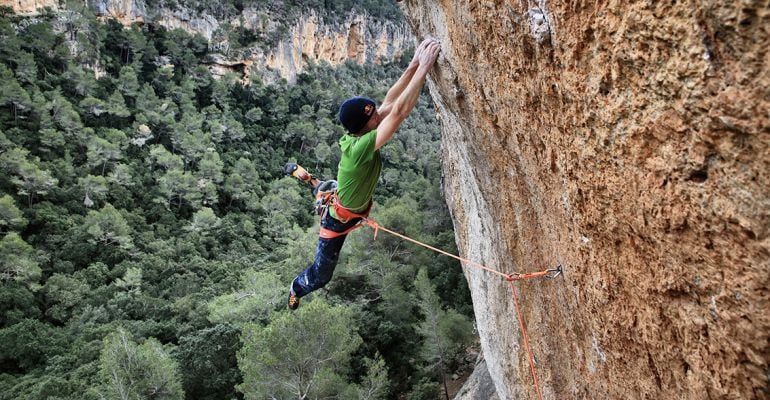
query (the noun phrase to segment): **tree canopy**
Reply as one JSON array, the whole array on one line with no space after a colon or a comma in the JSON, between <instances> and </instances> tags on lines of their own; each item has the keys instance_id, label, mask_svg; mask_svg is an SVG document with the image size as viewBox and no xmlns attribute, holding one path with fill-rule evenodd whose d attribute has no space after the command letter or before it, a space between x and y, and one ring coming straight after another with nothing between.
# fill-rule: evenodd
<instances>
[{"instance_id":1,"label":"tree canopy","mask_svg":"<svg viewBox=\"0 0 770 400\"><path fill-rule=\"evenodd\" d=\"M230 78L214 79L205 66L210 49L202 38L150 24L127 27L86 14L68 14L64 28L52 14L23 20L6 11L0 15L0 241L0 399L143 399L296 398L303 395L369 399L428 398L441 381L435 361L441 357L445 371L457 370L472 327L470 297L458 263L387 236L374 241L364 229L350 234L331 284L308 297L296 313L286 311L286 295L292 278L312 262L319 228L309 189L281 172L286 161L297 161L319 177L335 177L343 128L335 122L338 107L348 96L363 95L381 100L406 65L312 65L293 83L263 83L255 73L249 83ZM371 216L383 224L439 247L454 251L452 225L440 190L439 131L430 99L426 95L383 152L384 167ZM287 7L350 7L351 1L314 3L278 2ZM216 7L243 7L245 2L225 2Z\"/></svg>"}]
</instances>

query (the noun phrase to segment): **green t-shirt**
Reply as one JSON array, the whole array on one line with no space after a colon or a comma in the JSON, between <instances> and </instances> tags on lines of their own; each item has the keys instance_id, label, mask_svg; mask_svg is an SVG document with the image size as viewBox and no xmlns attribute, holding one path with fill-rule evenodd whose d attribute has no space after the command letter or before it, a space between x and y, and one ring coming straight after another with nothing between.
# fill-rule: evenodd
<instances>
[{"instance_id":1,"label":"green t-shirt","mask_svg":"<svg viewBox=\"0 0 770 400\"><path fill-rule=\"evenodd\" d=\"M382 167L382 162L379 150L375 150L377 131L371 131L358 137L348 135L343 136L339 142L341 150L341 159L338 166L338 195L343 206L356 213L365 211L374 192Z\"/></svg>"}]
</instances>

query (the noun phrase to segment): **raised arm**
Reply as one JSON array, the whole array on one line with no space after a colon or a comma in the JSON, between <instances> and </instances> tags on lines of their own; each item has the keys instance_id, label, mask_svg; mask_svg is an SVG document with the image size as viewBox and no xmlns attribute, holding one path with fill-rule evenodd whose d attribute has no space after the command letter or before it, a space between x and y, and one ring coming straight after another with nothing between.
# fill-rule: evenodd
<instances>
[{"instance_id":1,"label":"raised arm","mask_svg":"<svg viewBox=\"0 0 770 400\"><path fill-rule=\"evenodd\" d=\"M390 112L394 103L408 85L419 65L419 59L420 55L428 45L438 41L429 38L424 40L415 50L414 56L409 65L398 80L388 91L383 102L379 108L378 112L382 118L386 117Z\"/></svg>"},{"instance_id":2,"label":"raised arm","mask_svg":"<svg viewBox=\"0 0 770 400\"><path fill-rule=\"evenodd\" d=\"M377 136L374 149L378 149L390 140L395 132L406 118L410 114L417 102L428 72L435 62L441 47L438 42L434 41L427 45L418 57L419 65L406 86L400 94L392 104L388 113L377 128Z\"/></svg>"}]
</instances>

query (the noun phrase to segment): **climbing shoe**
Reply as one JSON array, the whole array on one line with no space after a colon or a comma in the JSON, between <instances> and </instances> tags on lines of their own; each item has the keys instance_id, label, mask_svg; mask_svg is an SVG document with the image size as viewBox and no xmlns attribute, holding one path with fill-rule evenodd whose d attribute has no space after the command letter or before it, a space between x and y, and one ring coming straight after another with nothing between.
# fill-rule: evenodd
<instances>
[{"instance_id":1,"label":"climbing shoe","mask_svg":"<svg viewBox=\"0 0 770 400\"><path fill-rule=\"evenodd\" d=\"M299 297L298 297L292 292L290 292L289 295L287 304L289 309L292 310L296 310L299 306L300 302Z\"/></svg>"}]
</instances>

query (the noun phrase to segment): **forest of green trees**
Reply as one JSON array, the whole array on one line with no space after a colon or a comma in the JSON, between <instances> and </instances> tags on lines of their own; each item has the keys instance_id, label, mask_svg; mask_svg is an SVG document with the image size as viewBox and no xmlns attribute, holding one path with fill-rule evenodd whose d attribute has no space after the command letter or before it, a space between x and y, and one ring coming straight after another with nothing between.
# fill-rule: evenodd
<instances>
[{"instance_id":1,"label":"forest of green trees","mask_svg":"<svg viewBox=\"0 0 770 400\"><path fill-rule=\"evenodd\" d=\"M320 177L334 177L339 157L337 142L344 132L335 120L338 106L347 96L364 95L381 100L410 58L391 65L312 66L293 83L263 83L257 74L248 83L233 75L215 81L203 63L209 52L205 39L150 24L125 28L115 21L100 22L85 13L62 23L52 15L21 19L5 8L0 9L0 308L0 399L434 399L442 397L442 375L456 371L475 342L469 293L459 263L382 234L373 242L371 230L360 229L349 236L334 278L326 288L307 297L296 312L286 310L286 297L291 279L312 261L319 227L308 188L281 173L284 162L297 161ZM429 98L424 95L417 108L382 152L385 163L371 216L383 225L449 251L455 251L452 224L440 190L439 127Z\"/></svg>"}]
</instances>

